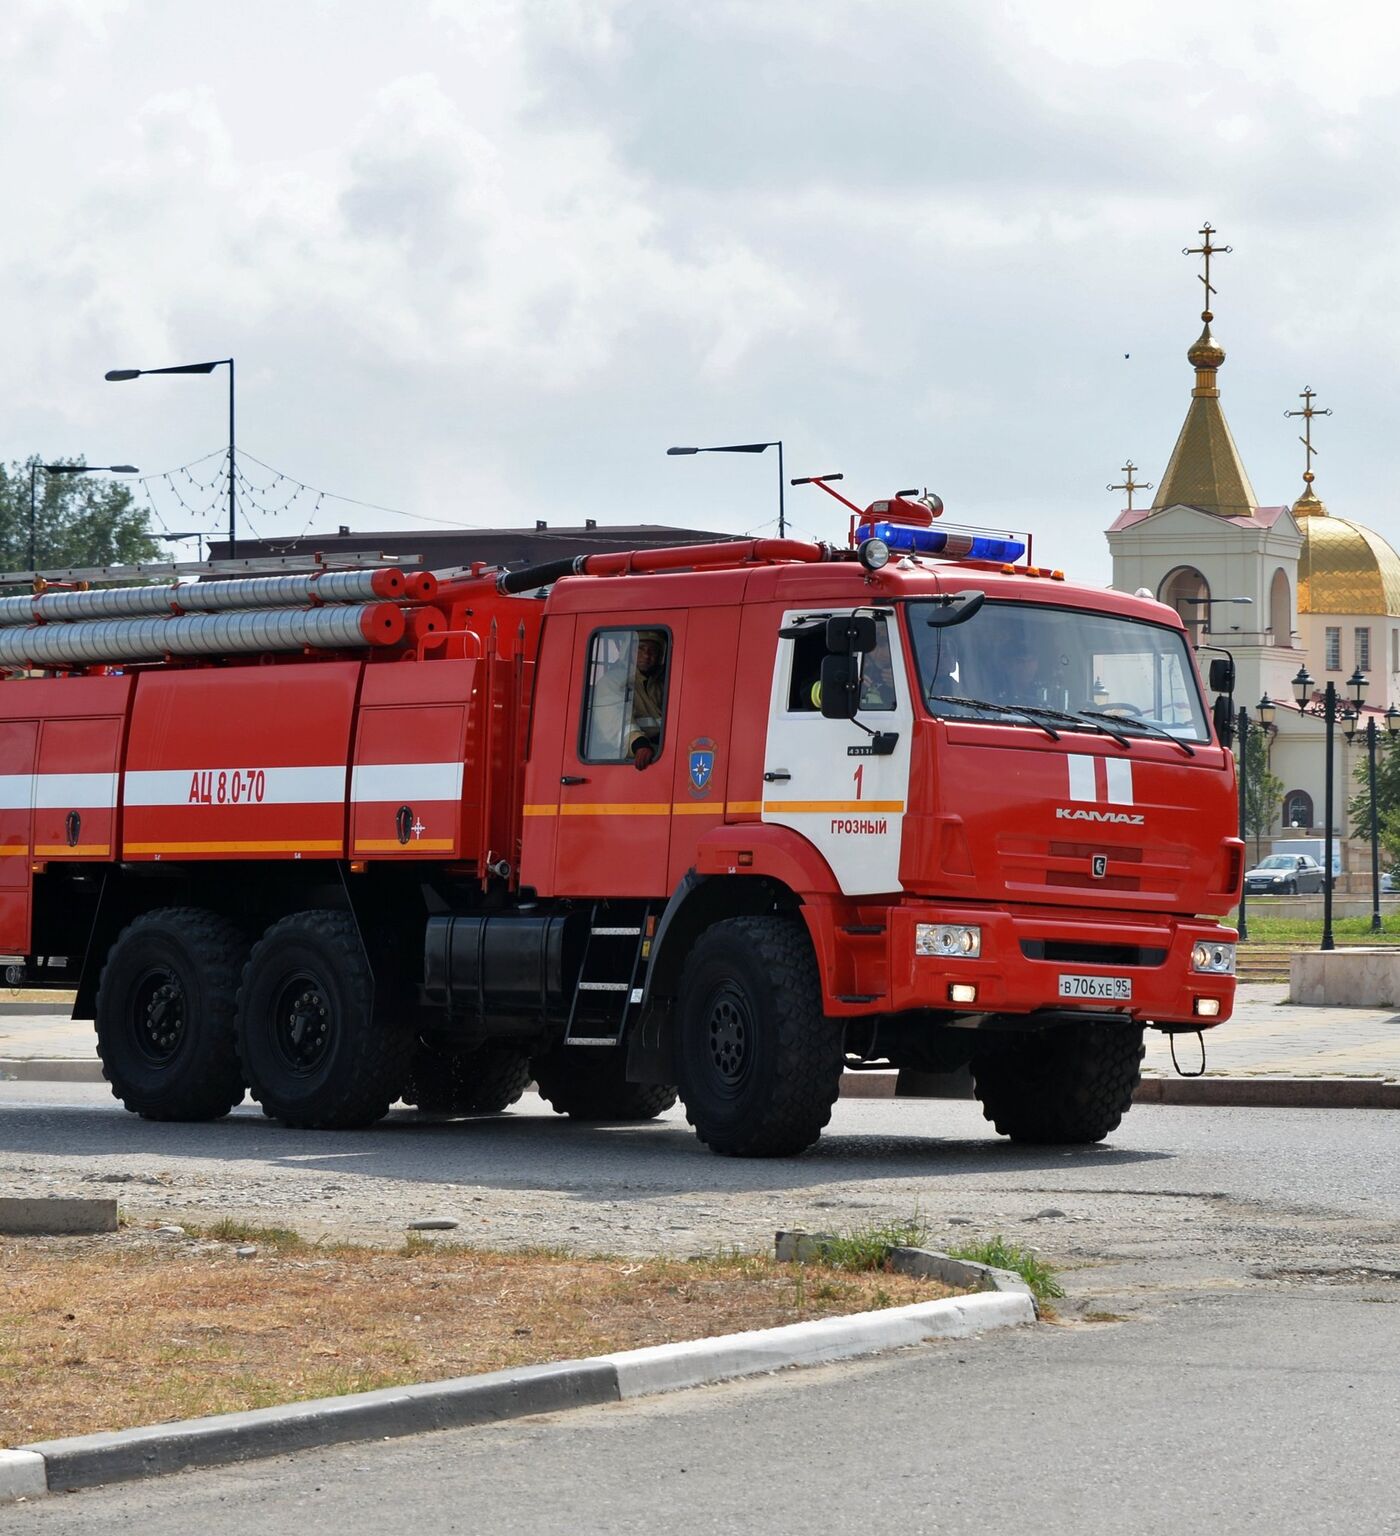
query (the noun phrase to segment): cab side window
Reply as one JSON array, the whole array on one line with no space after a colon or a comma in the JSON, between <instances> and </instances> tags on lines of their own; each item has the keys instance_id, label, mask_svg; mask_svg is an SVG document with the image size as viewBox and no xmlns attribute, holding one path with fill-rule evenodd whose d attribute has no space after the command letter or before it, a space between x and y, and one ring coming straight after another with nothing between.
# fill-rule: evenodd
<instances>
[{"instance_id":1,"label":"cab side window","mask_svg":"<svg viewBox=\"0 0 1400 1536\"><path fill-rule=\"evenodd\" d=\"M611 628L597 630L590 636L581 722L580 756L583 761L598 763L635 763L640 750L650 749L649 761L659 755L663 742L670 638L666 631L648 628Z\"/></svg>"},{"instance_id":2,"label":"cab side window","mask_svg":"<svg viewBox=\"0 0 1400 1536\"><path fill-rule=\"evenodd\" d=\"M822 659L827 655L824 626L816 624L792 641L792 659L787 704L788 712L817 713L820 709L820 680ZM890 650L890 637L886 619L881 616L876 619L878 637L875 649L862 658L859 708L861 712L893 711L897 705Z\"/></svg>"}]
</instances>

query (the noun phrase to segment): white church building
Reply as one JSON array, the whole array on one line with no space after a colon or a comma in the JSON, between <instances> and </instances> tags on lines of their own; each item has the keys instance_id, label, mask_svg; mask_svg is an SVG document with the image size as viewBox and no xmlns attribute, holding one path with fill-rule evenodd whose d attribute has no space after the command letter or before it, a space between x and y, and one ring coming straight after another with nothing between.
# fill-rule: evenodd
<instances>
[{"instance_id":1,"label":"white church building","mask_svg":"<svg viewBox=\"0 0 1400 1536\"><path fill-rule=\"evenodd\" d=\"M1184 423L1150 509L1132 508L1131 465L1127 481L1130 504L1106 531L1113 561L1113 588L1131 592L1144 588L1180 613L1196 643L1203 676L1217 646L1229 650L1238 668L1234 703L1247 707L1253 727L1264 695L1276 702L1269 766L1285 787L1260 853L1281 839L1324 836L1325 730L1323 719L1297 712L1294 678L1306 667L1317 703L1330 680L1344 705L1352 698L1349 681L1358 669L1368 680L1359 726L1371 715L1382 732L1384 711L1400 698L1400 557L1379 534L1333 514L1313 489L1311 429L1314 398L1309 388L1301 396L1307 458L1303 493L1292 506L1260 506L1221 408L1218 375L1226 354L1209 330L1213 315L1204 311L1205 328L1186 354L1196 377ZM1335 731L1333 833L1345 840L1353 765L1365 756L1364 733L1349 747L1340 719ZM1369 890L1370 842L1341 842L1343 885ZM1211 249L1206 228L1207 292ZM1247 855L1252 862L1257 851L1252 836Z\"/></svg>"}]
</instances>

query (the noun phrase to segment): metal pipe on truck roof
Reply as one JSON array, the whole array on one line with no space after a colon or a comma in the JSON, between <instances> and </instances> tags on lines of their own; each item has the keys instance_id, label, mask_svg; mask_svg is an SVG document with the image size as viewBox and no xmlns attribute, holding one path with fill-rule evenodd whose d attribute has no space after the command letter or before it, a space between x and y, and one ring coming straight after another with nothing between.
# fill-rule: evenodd
<instances>
[{"instance_id":1,"label":"metal pipe on truck roof","mask_svg":"<svg viewBox=\"0 0 1400 1536\"><path fill-rule=\"evenodd\" d=\"M832 559L839 554L828 545L789 539L757 539L749 540L723 540L700 545L659 547L650 549L601 553L563 559L497 575L494 579L498 592L517 593L536 589L573 574L597 576L656 573L779 561L816 562Z\"/></svg>"},{"instance_id":2,"label":"metal pipe on truck roof","mask_svg":"<svg viewBox=\"0 0 1400 1536\"><path fill-rule=\"evenodd\" d=\"M0 630L0 665L67 666L157 660L166 656L195 656L299 651L304 648L337 649L392 645L402 640L405 628L404 612L390 602L371 604L100 621L35 626Z\"/></svg>"},{"instance_id":3,"label":"metal pipe on truck roof","mask_svg":"<svg viewBox=\"0 0 1400 1536\"><path fill-rule=\"evenodd\" d=\"M156 586L114 588L83 591L57 591L0 598L0 626L165 616L184 613L212 613L289 607L298 604L361 603L374 600L429 599L436 591L436 580L427 573L406 574L395 567L382 569L330 571Z\"/></svg>"}]
</instances>

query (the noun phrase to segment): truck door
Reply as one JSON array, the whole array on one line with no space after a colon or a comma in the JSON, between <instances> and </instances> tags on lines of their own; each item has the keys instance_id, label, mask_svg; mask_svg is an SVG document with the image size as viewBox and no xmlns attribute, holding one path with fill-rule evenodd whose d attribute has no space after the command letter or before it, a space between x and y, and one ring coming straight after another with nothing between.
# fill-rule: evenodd
<instances>
[{"instance_id":1,"label":"truck door","mask_svg":"<svg viewBox=\"0 0 1400 1536\"><path fill-rule=\"evenodd\" d=\"M662 615L629 614L622 618L579 614L562 743L553 892L562 896L657 897L668 894L667 865L672 813L672 788L676 754L683 749L676 730L685 655L685 616L669 611ZM638 769L638 749L649 749L650 762ZM660 652L654 668L646 655L650 648Z\"/></svg>"},{"instance_id":2,"label":"truck door","mask_svg":"<svg viewBox=\"0 0 1400 1536\"><path fill-rule=\"evenodd\" d=\"M798 632L796 638L780 639L772 687L764 766L762 821L793 828L821 851L847 895L898 892L902 823L908 800L913 716L907 663L896 613L886 611L877 615L878 648L863 658L859 722L825 719L820 712L820 669L825 650L825 619L837 609L791 610L783 614L782 629ZM894 737L891 751L876 750ZM878 744L870 732L877 732L887 740Z\"/></svg>"}]
</instances>

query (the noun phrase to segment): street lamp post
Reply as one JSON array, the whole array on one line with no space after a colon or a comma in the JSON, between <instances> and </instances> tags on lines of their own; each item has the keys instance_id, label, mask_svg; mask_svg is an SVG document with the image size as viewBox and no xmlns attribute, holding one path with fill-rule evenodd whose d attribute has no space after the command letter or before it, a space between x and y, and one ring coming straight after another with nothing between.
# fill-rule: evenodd
<instances>
[{"instance_id":1,"label":"street lamp post","mask_svg":"<svg viewBox=\"0 0 1400 1536\"><path fill-rule=\"evenodd\" d=\"M1378 737L1375 716L1367 717L1365 735L1367 754L1367 782L1368 786L1373 908L1371 918L1371 932L1381 932L1378 818L1376 787L1376 746ZM1393 705L1386 710L1384 717L1387 736L1394 737L1400 728L1400 711ZM1358 733L1355 715L1349 716L1346 731L1348 743L1353 743Z\"/></svg>"},{"instance_id":2,"label":"street lamp post","mask_svg":"<svg viewBox=\"0 0 1400 1536\"><path fill-rule=\"evenodd\" d=\"M780 539L786 536L784 492L783 445L781 439L768 442L702 447L675 446L667 449L668 456L686 456L701 453L740 453L755 454L764 452L768 447L776 447L778 451L778 472L779 508L778 529Z\"/></svg>"},{"instance_id":3,"label":"street lamp post","mask_svg":"<svg viewBox=\"0 0 1400 1536\"><path fill-rule=\"evenodd\" d=\"M234 359L230 358L199 363L150 369L114 369L106 372L105 379L110 382L125 381L147 375L176 374L209 374L219 366L227 366L229 370L228 418L229 422L228 479L229 559L236 558L236 461L235 438L235 374Z\"/></svg>"},{"instance_id":4,"label":"street lamp post","mask_svg":"<svg viewBox=\"0 0 1400 1536\"><path fill-rule=\"evenodd\" d=\"M28 567L31 572L35 570L37 562L36 549L36 526L37 514L36 489L37 473L41 470L48 474L82 474L98 472L127 473L139 473L137 466L125 464L102 466L93 466L73 464L42 464L36 459L30 462L30 510L28 536Z\"/></svg>"},{"instance_id":5,"label":"street lamp post","mask_svg":"<svg viewBox=\"0 0 1400 1536\"><path fill-rule=\"evenodd\" d=\"M1328 951L1335 949L1332 926L1334 755L1334 731L1339 712L1339 696L1332 681L1327 681L1321 705L1311 701L1314 684L1304 665L1294 679L1293 685L1299 713L1321 718L1325 721L1325 748L1326 752L1325 797L1324 922L1321 950ZM1347 681L1357 708L1361 706L1368 683L1358 667Z\"/></svg>"}]
</instances>

